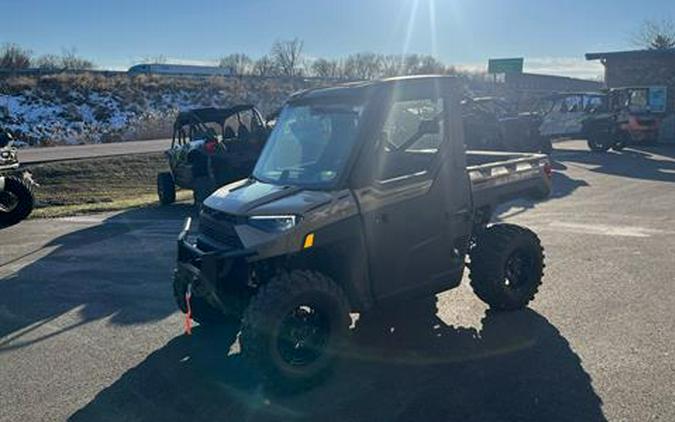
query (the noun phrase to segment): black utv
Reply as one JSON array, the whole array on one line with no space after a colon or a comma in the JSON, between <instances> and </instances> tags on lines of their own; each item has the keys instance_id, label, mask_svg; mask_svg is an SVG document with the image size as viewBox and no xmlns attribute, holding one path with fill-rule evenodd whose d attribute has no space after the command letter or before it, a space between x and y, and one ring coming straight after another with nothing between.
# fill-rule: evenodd
<instances>
[{"instance_id":1,"label":"black utv","mask_svg":"<svg viewBox=\"0 0 675 422\"><path fill-rule=\"evenodd\" d=\"M176 187L193 190L195 202L199 203L219 187L249 175L269 134L269 128L258 110L253 105L238 105L228 108L203 108L188 110L179 113L175 119L171 148L164 153L168 157L169 172L160 172L157 177L157 192L161 204L166 205L173 203L176 197Z\"/></svg>"},{"instance_id":2,"label":"black utv","mask_svg":"<svg viewBox=\"0 0 675 422\"><path fill-rule=\"evenodd\" d=\"M516 111L514 106L502 98L490 97L467 97L462 102L464 110L463 116L465 137L466 144L469 149L476 150L539 152L550 154L552 150L551 140L538 132L542 120L538 113Z\"/></svg>"},{"instance_id":3,"label":"black utv","mask_svg":"<svg viewBox=\"0 0 675 422\"><path fill-rule=\"evenodd\" d=\"M324 376L350 334L350 313L367 313L374 308L420 296L430 295L459 286L469 256L471 285L480 298L499 311L523 308L532 300L542 280L544 257L538 237L529 229L510 224L489 224L493 210L503 201L550 191L550 166L547 156L533 153L469 152L465 150L460 101L461 86L454 77L422 76L361 83L308 91L291 97L281 112L268 141L250 177L221 188L204 201L196 228L188 218L178 240L178 254L173 287L178 306L203 325L229 321L241 324L240 344L242 352L273 385L287 387L307 386Z\"/></svg>"}]
</instances>

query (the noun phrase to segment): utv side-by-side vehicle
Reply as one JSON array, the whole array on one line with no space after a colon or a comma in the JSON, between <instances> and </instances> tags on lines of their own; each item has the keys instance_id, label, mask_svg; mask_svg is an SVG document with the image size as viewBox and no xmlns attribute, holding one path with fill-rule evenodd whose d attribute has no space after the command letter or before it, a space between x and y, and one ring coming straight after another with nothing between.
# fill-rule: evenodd
<instances>
[{"instance_id":1,"label":"utv side-by-side vehicle","mask_svg":"<svg viewBox=\"0 0 675 422\"><path fill-rule=\"evenodd\" d=\"M173 288L178 307L205 326L225 321L241 324L240 344L242 352L273 385L290 388L309 385L326 373L347 338L351 321L349 312L364 313L381 306L458 287L469 256L471 285L478 296L494 309L513 310L526 306L533 298L543 278L544 257L538 236L529 229L511 224L490 224L492 212L504 201L550 191L550 168L548 156L534 153L474 152L465 150L461 104L461 85L454 77L420 76L361 83L308 91L291 97L283 108L268 141L250 177L221 188L203 202L197 227L188 219L178 239L178 253Z\"/></svg>"},{"instance_id":2,"label":"utv side-by-side vehicle","mask_svg":"<svg viewBox=\"0 0 675 422\"><path fill-rule=\"evenodd\" d=\"M625 145L625 139L616 134L616 116L609 108L608 98L605 93L595 92L580 92L559 94L543 99L541 103L546 104L543 121L539 129L541 135L550 139L565 138L576 139L585 139L591 151L606 151L611 148L621 150Z\"/></svg>"},{"instance_id":3,"label":"utv side-by-side vehicle","mask_svg":"<svg viewBox=\"0 0 675 422\"><path fill-rule=\"evenodd\" d=\"M473 98L467 97L461 102L464 109L463 117L465 133L465 141L468 148L474 150L484 150L520 152L534 152L551 153L552 147L550 138L540 135L539 130L542 120L538 113L526 112L517 112L511 104L503 99L495 97L481 97Z\"/></svg>"},{"instance_id":4,"label":"utv side-by-side vehicle","mask_svg":"<svg viewBox=\"0 0 675 422\"><path fill-rule=\"evenodd\" d=\"M29 216L33 209L35 200L34 201L33 188L35 185L29 172L19 170L19 162L17 156L17 150L13 146L13 136L8 132L0 129L0 228L16 224Z\"/></svg>"},{"instance_id":5,"label":"utv side-by-side vehicle","mask_svg":"<svg viewBox=\"0 0 675 422\"><path fill-rule=\"evenodd\" d=\"M663 86L648 86L646 87L635 87L613 88L608 92L610 109L616 114L616 121L617 129L624 139L624 143L650 145L658 142L660 122L666 109L666 97L667 89Z\"/></svg>"},{"instance_id":6,"label":"utv side-by-side vehicle","mask_svg":"<svg viewBox=\"0 0 675 422\"><path fill-rule=\"evenodd\" d=\"M193 190L196 204L200 202L219 187L249 175L268 136L269 130L259 111L253 105L240 105L229 108L207 108L195 109L179 113L174 124L173 136L171 148L166 153L171 171L159 173L157 179L157 190L160 203L164 205L174 203L176 195L176 186L187 189Z\"/></svg>"},{"instance_id":7,"label":"utv side-by-side vehicle","mask_svg":"<svg viewBox=\"0 0 675 422\"><path fill-rule=\"evenodd\" d=\"M614 88L606 92L574 93L558 94L548 98L543 102L549 104L544 118L539 130L542 136L549 138L575 138L586 139L590 150L604 152L611 148L618 151L631 144L647 144L656 143L661 115L665 109L666 87L634 87Z\"/></svg>"}]
</instances>

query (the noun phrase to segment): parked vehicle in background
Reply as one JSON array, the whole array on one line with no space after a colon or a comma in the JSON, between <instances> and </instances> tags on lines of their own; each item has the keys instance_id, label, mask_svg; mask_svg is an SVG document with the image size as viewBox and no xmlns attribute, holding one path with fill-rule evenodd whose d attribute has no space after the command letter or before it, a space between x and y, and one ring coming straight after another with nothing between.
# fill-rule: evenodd
<instances>
[{"instance_id":1,"label":"parked vehicle in background","mask_svg":"<svg viewBox=\"0 0 675 422\"><path fill-rule=\"evenodd\" d=\"M17 157L16 150L13 146L13 138L11 134L4 130L0 129L0 228L16 224L29 216L33 209L34 205L33 187L36 185L32 179L31 174L27 171L20 171Z\"/></svg>"},{"instance_id":2,"label":"parked vehicle in background","mask_svg":"<svg viewBox=\"0 0 675 422\"><path fill-rule=\"evenodd\" d=\"M504 99L492 97L467 98L462 101L465 138L468 148L474 150L536 152L551 153L550 139L540 135L538 128L541 124L541 116L535 112L518 112Z\"/></svg>"},{"instance_id":3,"label":"parked vehicle in background","mask_svg":"<svg viewBox=\"0 0 675 422\"><path fill-rule=\"evenodd\" d=\"M269 128L258 110L253 105L238 105L230 108L203 108L186 111L179 113L174 124L172 146L166 153L170 171L159 173L157 177L157 192L161 204L165 205L175 202L176 187L193 190L195 202L199 203L219 187L249 175L268 136Z\"/></svg>"},{"instance_id":4,"label":"parked vehicle in background","mask_svg":"<svg viewBox=\"0 0 675 422\"><path fill-rule=\"evenodd\" d=\"M615 137L615 114L609 111L608 98L605 93L593 92L581 92L579 93L568 93L558 94L542 99L540 107L545 115L538 130L542 136L551 140L561 138L574 138L587 140L589 148L593 151L606 151L613 146L617 149L621 149L625 144Z\"/></svg>"},{"instance_id":5,"label":"parked vehicle in background","mask_svg":"<svg viewBox=\"0 0 675 422\"><path fill-rule=\"evenodd\" d=\"M586 139L589 147L593 151L606 151L611 148L618 151L631 144L649 144L657 142L660 121L665 110L666 98L666 87L632 87L614 88L604 93L595 92L587 93L570 93L558 94L543 100L545 116L539 129L540 134L550 139L561 138L571 138Z\"/></svg>"},{"instance_id":6,"label":"parked vehicle in background","mask_svg":"<svg viewBox=\"0 0 675 422\"><path fill-rule=\"evenodd\" d=\"M547 155L528 153L465 151L460 82L452 77L433 76L389 79L307 91L291 97L278 116L277 122L250 178L223 187L204 201L196 231L189 218L178 240L178 255L173 287L179 309L204 325L227 321L241 324L240 344L243 355L266 376L269 383L282 389L304 387L321 379L330 368L349 332L350 312L366 312L389 303L436 293L459 286L469 254L471 284L476 294L495 310L512 310L526 307L541 285L544 263L543 249L535 232L513 224L489 224L493 212L501 202L550 191L550 164Z\"/></svg>"},{"instance_id":7,"label":"parked vehicle in background","mask_svg":"<svg viewBox=\"0 0 675 422\"><path fill-rule=\"evenodd\" d=\"M557 94L542 100L544 117L539 130L540 134L552 140L560 138L585 139L591 151L606 151L611 148L618 151L624 148L626 144L626 139L618 130L616 122L616 112L610 110L608 94L597 92L577 92L571 93Z\"/></svg>"},{"instance_id":8,"label":"parked vehicle in background","mask_svg":"<svg viewBox=\"0 0 675 422\"><path fill-rule=\"evenodd\" d=\"M658 140L660 123L666 109L666 100L667 92L665 86L648 86L646 87L634 87L614 88L610 90L608 95L611 110L616 113L616 122L621 135L625 138L624 142L628 144L655 144Z\"/></svg>"}]
</instances>

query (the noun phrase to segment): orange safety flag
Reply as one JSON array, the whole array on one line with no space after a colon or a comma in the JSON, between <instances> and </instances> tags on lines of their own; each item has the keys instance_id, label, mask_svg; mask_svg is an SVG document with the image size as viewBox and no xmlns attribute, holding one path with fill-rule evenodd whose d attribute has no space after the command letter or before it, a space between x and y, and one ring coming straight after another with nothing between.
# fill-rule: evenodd
<instances>
[{"instance_id":1,"label":"orange safety flag","mask_svg":"<svg viewBox=\"0 0 675 422\"><path fill-rule=\"evenodd\" d=\"M191 295L192 297L191 288L191 284L188 284L187 289L185 295L186 304L185 325L185 335L191 335L192 322L191 318L192 314L191 307Z\"/></svg>"}]
</instances>

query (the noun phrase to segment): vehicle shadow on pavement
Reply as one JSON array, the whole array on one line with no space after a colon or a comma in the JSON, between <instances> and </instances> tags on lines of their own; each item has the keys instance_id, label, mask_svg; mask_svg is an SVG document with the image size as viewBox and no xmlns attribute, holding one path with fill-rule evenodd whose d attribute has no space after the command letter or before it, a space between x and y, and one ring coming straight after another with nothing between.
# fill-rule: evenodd
<instances>
[{"instance_id":1,"label":"vehicle shadow on pavement","mask_svg":"<svg viewBox=\"0 0 675 422\"><path fill-rule=\"evenodd\" d=\"M675 145L658 145L654 146L631 146L620 152L596 153L580 151L574 154L559 158L560 161L570 164L574 163L593 166L589 171L632 178L656 181L675 182Z\"/></svg>"},{"instance_id":2,"label":"vehicle shadow on pavement","mask_svg":"<svg viewBox=\"0 0 675 422\"><path fill-rule=\"evenodd\" d=\"M246 366L239 354L227 354L236 333L236 328L214 330L195 327L192 336L179 335L122 376L71 417L75 421L104 420L238 420L272 421L277 420L462 421L606 421L601 408L603 403L595 392L579 358L559 331L541 315L532 310L507 313L486 312L480 330L447 325L436 316L435 301L426 301L399 307L399 311L380 312L362 317L353 330L353 341L332 374L322 384L302 393L284 395L270 394L262 387L254 369Z\"/></svg>"},{"instance_id":3,"label":"vehicle shadow on pavement","mask_svg":"<svg viewBox=\"0 0 675 422\"><path fill-rule=\"evenodd\" d=\"M547 198L538 200L532 199L519 199L500 205L494 214L493 221L497 222L505 220L535 208L538 204L572 195L577 189L590 186L588 182L582 179L574 179L564 172L568 167L558 161L552 161L552 166L553 170L552 177L552 190L550 194Z\"/></svg>"},{"instance_id":4,"label":"vehicle shadow on pavement","mask_svg":"<svg viewBox=\"0 0 675 422\"><path fill-rule=\"evenodd\" d=\"M159 320L175 312L172 295L166 286L170 279L175 253L175 243L171 241L180 230L183 218L192 211L188 205L177 205L165 209L153 208L132 210L111 216L100 224L66 234L38 247L33 251L3 262L0 266L14 265L34 254L49 252L1 280L3 287L0 324L0 352L25 347L96 320L109 317L111 323L125 325ZM76 321L55 330L51 327L46 334L38 334L41 327L76 309Z\"/></svg>"}]
</instances>

